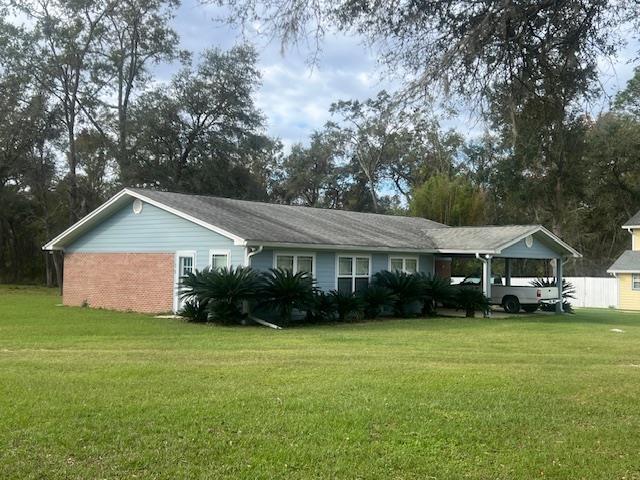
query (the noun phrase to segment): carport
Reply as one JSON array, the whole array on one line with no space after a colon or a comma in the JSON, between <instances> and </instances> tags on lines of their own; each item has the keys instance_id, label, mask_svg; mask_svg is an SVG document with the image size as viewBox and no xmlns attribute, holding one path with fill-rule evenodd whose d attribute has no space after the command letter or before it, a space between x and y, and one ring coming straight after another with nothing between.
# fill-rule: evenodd
<instances>
[{"instance_id":1,"label":"carport","mask_svg":"<svg viewBox=\"0 0 640 480\"><path fill-rule=\"evenodd\" d=\"M482 276L483 292L487 297L491 297L492 277L492 265L494 261L499 260L504 261L505 271L504 277L506 286L511 286L512 268L512 260L519 259L545 260L553 263L554 275L557 280L558 298L562 298L563 265L568 259L581 257L581 254L544 227L537 225L511 226L455 227L448 229L433 230L428 233L441 248L437 249L440 256L451 258L472 256L481 261L482 265ZM562 313L562 302L557 302L556 307L556 313Z\"/></svg>"}]
</instances>

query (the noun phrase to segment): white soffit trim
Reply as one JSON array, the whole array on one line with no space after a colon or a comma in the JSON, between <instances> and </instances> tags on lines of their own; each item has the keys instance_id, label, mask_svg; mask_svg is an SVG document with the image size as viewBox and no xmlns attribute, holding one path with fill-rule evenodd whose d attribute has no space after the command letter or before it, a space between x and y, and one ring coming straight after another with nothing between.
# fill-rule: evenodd
<instances>
[{"instance_id":1,"label":"white soffit trim","mask_svg":"<svg viewBox=\"0 0 640 480\"><path fill-rule=\"evenodd\" d=\"M181 211L173 208L162 203L151 199L137 192L125 188L125 192L131 196L138 199L185 219L233 240L235 245L245 245L246 241L242 238L234 234L216 226L203 221Z\"/></svg>"}]
</instances>

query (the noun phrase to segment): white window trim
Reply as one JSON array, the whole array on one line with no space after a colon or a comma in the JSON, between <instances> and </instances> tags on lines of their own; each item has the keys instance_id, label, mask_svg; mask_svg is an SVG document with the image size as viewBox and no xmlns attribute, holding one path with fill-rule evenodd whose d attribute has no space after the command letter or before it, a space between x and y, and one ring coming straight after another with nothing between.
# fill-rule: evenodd
<instances>
[{"instance_id":1,"label":"white window trim","mask_svg":"<svg viewBox=\"0 0 640 480\"><path fill-rule=\"evenodd\" d=\"M351 279L351 291L355 293L355 278L367 278L370 284L372 275L372 258L371 254L362 254L347 252L337 253L335 259L335 290L338 291L338 282L339 278L349 278L348 276L339 274L339 258L350 257L352 258L352 273L350 277ZM368 258L368 274L366 277L363 275L356 275L356 258Z\"/></svg>"},{"instance_id":2,"label":"white window trim","mask_svg":"<svg viewBox=\"0 0 640 480\"><path fill-rule=\"evenodd\" d=\"M215 255L226 255L227 257L227 268L231 268L231 255L230 250L226 249L210 249L209 252L209 256L208 265L211 270L213 267L212 256Z\"/></svg>"},{"instance_id":3,"label":"white window trim","mask_svg":"<svg viewBox=\"0 0 640 480\"><path fill-rule=\"evenodd\" d=\"M638 277L638 281L640 282L640 273L632 273L631 276L631 287L633 291L640 291L640 287L636 288L634 285L634 277Z\"/></svg>"},{"instance_id":4,"label":"white window trim","mask_svg":"<svg viewBox=\"0 0 640 480\"><path fill-rule=\"evenodd\" d=\"M273 255L273 268L277 268L277 262L278 256L293 256L293 272L294 274L298 273L298 256L311 257L312 259L312 270L311 274L313 278L316 278L316 256L315 252L293 251L290 252L286 251L276 251Z\"/></svg>"},{"instance_id":5,"label":"white window trim","mask_svg":"<svg viewBox=\"0 0 640 480\"><path fill-rule=\"evenodd\" d=\"M196 272L196 267L197 255L195 250L180 250L175 252L174 261L174 284L173 307L173 311L176 312L178 311L179 301L179 292L178 290L180 273L179 270L179 257L192 257L193 261L193 271Z\"/></svg>"},{"instance_id":6,"label":"white window trim","mask_svg":"<svg viewBox=\"0 0 640 480\"><path fill-rule=\"evenodd\" d=\"M390 255L388 259L388 270L392 272L391 268L392 260L402 260L403 266L402 271L408 273L406 269L406 260L416 260L416 273L420 272L420 263L419 256L405 255Z\"/></svg>"}]
</instances>

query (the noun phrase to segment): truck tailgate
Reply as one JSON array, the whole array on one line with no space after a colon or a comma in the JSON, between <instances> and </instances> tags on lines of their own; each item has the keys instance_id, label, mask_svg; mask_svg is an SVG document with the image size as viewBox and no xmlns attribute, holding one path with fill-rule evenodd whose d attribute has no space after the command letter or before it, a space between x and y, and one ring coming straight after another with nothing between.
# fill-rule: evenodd
<instances>
[{"instance_id":1,"label":"truck tailgate","mask_svg":"<svg viewBox=\"0 0 640 480\"><path fill-rule=\"evenodd\" d=\"M558 299L558 289L555 287L541 287L537 289L540 291L540 297L539 295L540 300L549 300Z\"/></svg>"}]
</instances>

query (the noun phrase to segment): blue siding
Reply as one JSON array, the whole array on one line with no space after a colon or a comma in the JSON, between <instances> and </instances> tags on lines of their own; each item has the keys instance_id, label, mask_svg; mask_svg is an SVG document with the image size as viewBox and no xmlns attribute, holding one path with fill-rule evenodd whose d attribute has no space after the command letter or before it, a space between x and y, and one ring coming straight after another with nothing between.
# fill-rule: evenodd
<instances>
[{"instance_id":1,"label":"blue siding","mask_svg":"<svg viewBox=\"0 0 640 480\"><path fill-rule=\"evenodd\" d=\"M554 250L542 241L543 237L534 235L534 241L532 247L528 248L523 240L505 249L500 253L499 257L518 258L547 259L560 258L560 253Z\"/></svg>"},{"instance_id":2,"label":"blue siding","mask_svg":"<svg viewBox=\"0 0 640 480\"><path fill-rule=\"evenodd\" d=\"M371 271L372 275L380 271L389 269L388 260L389 262L389 255L385 253L373 253L371 263Z\"/></svg>"},{"instance_id":3,"label":"blue siding","mask_svg":"<svg viewBox=\"0 0 640 480\"><path fill-rule=\"evenodd\" d=\"M370 253L364 252L328 251L320 250L316 251L284 248L280 249L265 248L262 252L251 257L251 267L260 271L264 271L273 267L274 263L274 256L275 252L289 253L299 253L306 252L315 254L316 260L316 282L318 287L325 291L336 289L336 257L338 254L343 255L371 255L371 271L372 275L382 270L388 270L389 254L377 252ZM433 273L434 256L430 254L419 255L419 265L420 271L427 273ZM415 253L394 253L393 256L409 256L416 257Z\"/></svg>"},{"instance_id":4,"label":"blue siding","mask_svg":"<svg viewBox=\"0 0 640 480\"><path fill-rule=\"evenodd\" d=\"M419 255L419 270L426 274L434 274L434 255L430 254Z\"/></svg>"},{"instance_id":5,"label":"blue siding","mask_svg":"<svg viewBox=\"0 0 640 480\"><path fill-rule=\"evenodd\" d=\"M335 252L327 251L317 251L294 249L265 249L262 252L251 257L251 267L260 271L264 271L274 267L274 255L276 251L279 253L288 253L286 252L297 253L307 252L310 254L315 254L316 260L316 280L317 286L323 290L327 291L335 289L336 278L335 265Z\"/></svg>"},{"instance_id":6,"label":"blue siding","mask_svg":"<svg viewBox=\"0 0 640 480\"><path fill-rule=\"evenodd\" d=\"M336 252L318 252L316 255L316 261L317 263L316 268L317 286L323 290L326 291L332 290L336 288Z\"/></svg>"},{"instance_id":7,"label":"blue siding","mask_svg":"<svg viewBox=\"0 0 640 480\"><path fill-rule=\"evenodd\" d=\"M166 252L173 253L179 250L196 250L196 268L201 269L209 265L209 249L230 250L232 266L244 264L245 247L234 245L232 240L182 218L149 204L145 203L142 212L137 215L133 213L131 203L80 237L64 250L71 252L117 253L122 252L136 253L151 252Z\"/></svg>"},{"instance_id":8,"label":"blue siding","mask_svg":"<svg viewBox=\"0 0 640 480\"><path fill-rule=\"evenodd\" d=\"M265 271L273 267L274 260L273 256L274 252L272 249L264 249L263 251L257 254L253 255L250 259L250 265L253 269L261 271Z\"/></svg>"}]
</instances>

